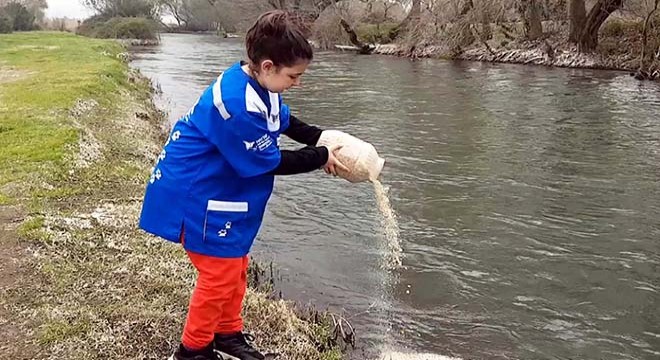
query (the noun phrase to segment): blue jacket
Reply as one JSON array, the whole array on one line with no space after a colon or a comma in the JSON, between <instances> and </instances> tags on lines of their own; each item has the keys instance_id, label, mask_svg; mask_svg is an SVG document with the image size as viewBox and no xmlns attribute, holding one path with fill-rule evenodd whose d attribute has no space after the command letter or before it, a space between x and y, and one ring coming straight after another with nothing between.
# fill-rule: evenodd
<instances>
[{"instance_id":1,"label":"blue jacket","mask_svg":"<svg viewBox=\"0 0 660 360\"><path fill-rule=\"evenodd\" d=\"M226 71L206 89L197 103L186 115L175 124L153 170L146 189L139 227L148 232L174 242L179 242L181 230L185 228L185 248L191 252L220 257L242 257L248 253L261 225L267 202L272 193L274 177L271 173L280 163L279 137L289 126L289 108L282 104L280 95L267 91L241 69L241 64L237 63Z\"/></svg>"}]
</instances>

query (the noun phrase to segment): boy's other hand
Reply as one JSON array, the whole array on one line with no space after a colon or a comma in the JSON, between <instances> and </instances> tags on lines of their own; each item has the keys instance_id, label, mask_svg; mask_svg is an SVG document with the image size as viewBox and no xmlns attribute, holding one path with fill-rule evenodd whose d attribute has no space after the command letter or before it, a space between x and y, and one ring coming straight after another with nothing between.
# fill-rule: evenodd
<instances>
[{"instance_id":1,"label":"boy's other hand","mask_svg":"<svg viewBox=\"0 0 660 360\"><path fill-rule=\"evenodd\" d=\"M327 163L323 166L324 171L328 174L333 174L331 175L337 176L337 169L347 172L350 170L338 160L335 154L338 151L342 148L342 145L333 145L331 146L325 146L328 150L328 159Z\"/></svg>"}]
</instances>

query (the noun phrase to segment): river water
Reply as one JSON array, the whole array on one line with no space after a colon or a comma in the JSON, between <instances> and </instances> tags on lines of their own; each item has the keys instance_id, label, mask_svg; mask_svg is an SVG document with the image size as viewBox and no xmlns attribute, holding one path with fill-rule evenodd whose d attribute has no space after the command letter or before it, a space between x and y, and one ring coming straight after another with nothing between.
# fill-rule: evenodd
<instances>
[{"instance_id":1,"label":"river water","mask_svg":"<svg viewBox=\"0 0 660 360\"><path fill-rule=\"evenodd\" d=\"M355 324L361 350L354 357L364 359L389 351L436 354L471 359L660 359L660 86L636 81L624 73L427 60L413 62L399 58L320 52L303 80L303 86L284 95L297 117L324 128L344 130L373 143L387 161L382 178L398 220L404 266L394 269L382 266L388 250L371 184L353 184L318 173L279 178L253 255L258 260L275 262L282 280L279 285L285 297L340 312ZM173 120L187 112L207 85L225 68L244 57L241 41L210 36L164 35L160 46L136 50L133 65L155 81L163 91L161 103Z\"/></svg>"}]
</instances>

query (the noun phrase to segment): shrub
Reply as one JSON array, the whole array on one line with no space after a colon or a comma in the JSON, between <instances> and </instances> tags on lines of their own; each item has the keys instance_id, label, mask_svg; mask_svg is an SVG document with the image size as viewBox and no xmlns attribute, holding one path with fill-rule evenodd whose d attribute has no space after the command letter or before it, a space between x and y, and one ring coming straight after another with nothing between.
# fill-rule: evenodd
<instances>
[{"instance_id":1,"label":"shrub","mask_svg":"<svg viewBox=\"0 0 660 360\"><path fill-rule=\"evenodd\" d=\"M0 33L11 33L13 30L13 24L12 20L8 17L3 15L0 15Z\"/></svg>"},{"instance_id":2,"label":"shrub","mask_svg":"<svg viewBox=\"0 0 660 360\"><path fill-rule=\"evenodd\" d=\"M618 37L623 36L640 34L643 29L643 21L636 21L617 19L611 19L603 25L601 30L601 34L606 37Z\"/></svg>"},{"instance_id":3,"label":"shrub","mask_svg":"<svg viewBox=\"0 0 660 360\"><path fill-rule=\"evenodd\" d=\"M131 17L127 18L118 17L112 18L107 20L101 17L94 17L84 22L78 29L79 34L91 37L100 38L133 39L153 40L158 39L158 27L154 21L146 18L135 18Z\"/></svg>"},{"instance_id":4,"label":"shrub","mask_svg":"<svg viewBox=\"0 0 660 360\"><path fill-rule=\"evenodd\" d=\"M398 29L398 24L393 22L385 22L387 23L375 24L363 24L359 25L357 29L357 33L361 40L370 43L375 43L384 44L392 42L396 36L396 33Z\"/></svg>"},{"instance_id":5,"label":"shrub","mask_svg":"<svg viewBox=\"0 0 660 360\"><path fill-rule=\"evenodd\" d=\"M25 6L17 2L11 2L0 9L0 15L9 19L11 23L13 31L28 31L36 29L35 22L36 18L34 14L29 11Z\"/></svg>"}]
</instances>

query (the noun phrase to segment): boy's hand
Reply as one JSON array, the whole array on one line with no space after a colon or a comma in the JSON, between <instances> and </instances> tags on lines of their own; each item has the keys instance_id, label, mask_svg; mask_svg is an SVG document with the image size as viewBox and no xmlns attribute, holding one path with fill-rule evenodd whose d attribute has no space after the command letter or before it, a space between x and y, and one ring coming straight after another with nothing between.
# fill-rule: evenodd
<instances>
[{"instance_id":1,"label":"boy's hand","mask_svg":"<svg viewBox=\"0 0 660 360\"><path fill-rule=\"evenodd\" d=\"M334 145L332 146L325 146L328 150L328 159L327 163L323 166L324 171L328 174L333 174L331 175L337 176L337 170L339 169L347 172L350 170L340 162L335 156L335 152L338 151L342 148L342 145Z\"/></svg>"}]
</instances>

